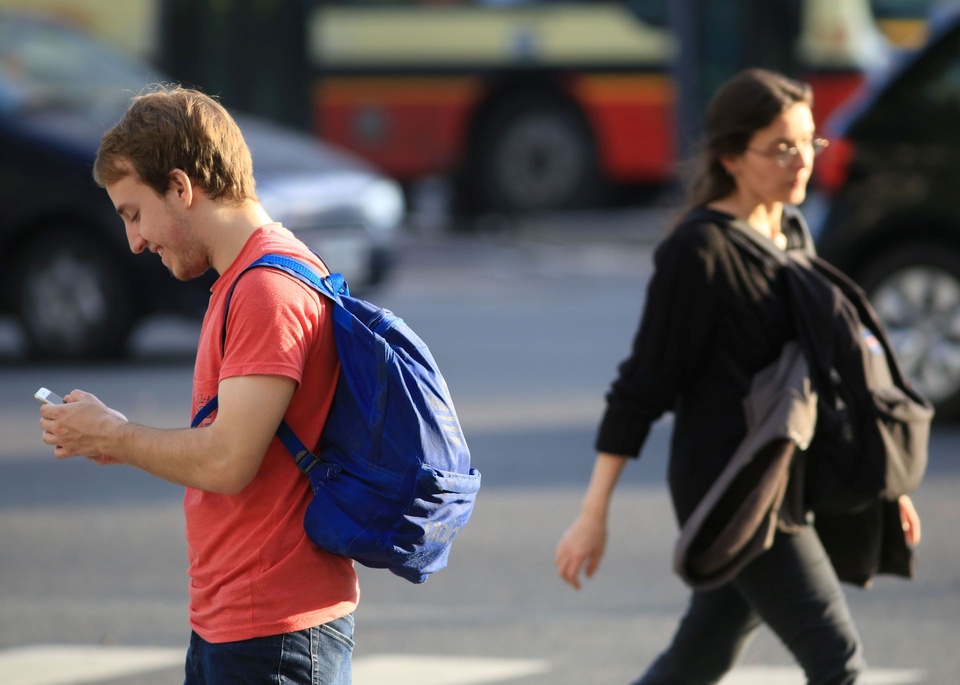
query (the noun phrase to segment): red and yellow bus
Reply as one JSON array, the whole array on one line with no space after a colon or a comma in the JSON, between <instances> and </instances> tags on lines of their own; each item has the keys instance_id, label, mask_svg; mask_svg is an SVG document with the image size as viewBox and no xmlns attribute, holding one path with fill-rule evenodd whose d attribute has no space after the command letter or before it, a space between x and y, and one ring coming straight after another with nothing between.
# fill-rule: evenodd
<instances>
[{"instance_id":1,"label":"red and yellow bus","mask_svg":"<svg viewBox=\"0 0 960 685\"><path fill-rule=\"evenodd\" d=\"M457 197L473 209L516 210L554 209L597 202L606 187L622 184L661 184L674 179L677 157L678 120L673 72L678 43L667 27L667 0L300 0L308 21L290 23L283 31L306 31L309 97L314 129L323 138L357 152L408 186L428 177L441 176L456 181ZM885 61L887 44L873 15L887 19L881 27L898 41L919 40L924 22L903 23L901 6L930 0L764 0L711 0L711 7L729 8L733 14L716 11L722 25L711 27L720 36L744 7L800 6L792 51L796 75L812 83L815 91L815 115L820 122L859 85L865 72ZM121 12L81 0L0 0L0 5L61 13L132 50L148 54L166 46L157 36L162 0L129 0ZM283 0L203 2L203 34L210 38L205 60L219 59L218 66L199 80L215 91L231 89L210 76L232 69L236 54L221 50L240 12L274 16ZM302 49L303 41L291 34L289 43L254 46L252 50ZM274 90L297 86L299 77L276 73ZM765 25L750 38L772 40ZM266 65L269 55L259 55L255 61Z\"/></svg>"},{"instance_id":2,"label":"red and yellow bus","mask_svg":"<svg viewBox=\"0 0 960 685\"><path fill-rule=\"evenodd\" d=\"M667 182L673 178L677 161L675 91L670 68L678 48L664 21L646 21L632 0L559 1L495 0L486 3L467 0L338 0L320 5L311 17L308 42L315 81L312 101L316 130L326 139L357 152L406 184L437 174L456 179L459 194L477 208L504 210L552 209L590 202L606 184ZM803 0L796 50L800 76L814 85L817 120L824 118L860 84L864 72L884 60L886 44L872 17L868 0Z\"/></svg>"}]
</instances>

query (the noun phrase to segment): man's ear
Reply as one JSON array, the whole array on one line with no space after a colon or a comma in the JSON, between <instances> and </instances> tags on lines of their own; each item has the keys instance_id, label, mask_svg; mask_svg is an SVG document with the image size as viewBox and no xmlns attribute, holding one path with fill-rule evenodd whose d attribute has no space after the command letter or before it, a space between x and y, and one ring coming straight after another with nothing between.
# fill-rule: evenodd
<instances>
[{"instance_id":1,"label":"man's ear","mask_svg":"<svg viewBox=\"0 0 960 685\"><path fill-rule=\"evenodd\" d=\"M174 199L184 204L184 206L189 207L193 201L194 190L189 176L181 169L173 169L169 174L169 180L168 193L172 193Z\"/></svg>"}]
</instances>

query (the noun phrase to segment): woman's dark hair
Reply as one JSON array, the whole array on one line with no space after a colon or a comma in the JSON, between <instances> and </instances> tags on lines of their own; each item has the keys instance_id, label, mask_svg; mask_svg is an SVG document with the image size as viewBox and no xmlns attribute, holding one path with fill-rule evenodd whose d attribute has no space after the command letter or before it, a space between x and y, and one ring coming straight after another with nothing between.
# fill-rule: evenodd
<instances>
[{"instance_id":1,"label":"woman's dark hair","mask_svg":"<svg viewBox=\"0 0 960 685\"><path fill-rule=\"evenodd\" d=\"M692 172L687 185L687 209L710 203L727 196L735 190L735 182L722 165L721 159L728 156L743 154L755 132L767 127L779 115L799 102L812 107L813 98L810 86L777 73L761 69L750 69L739 73L726 82L714 95L706 110L699 154L693 162Z\"/></svg>"}]
</instances>

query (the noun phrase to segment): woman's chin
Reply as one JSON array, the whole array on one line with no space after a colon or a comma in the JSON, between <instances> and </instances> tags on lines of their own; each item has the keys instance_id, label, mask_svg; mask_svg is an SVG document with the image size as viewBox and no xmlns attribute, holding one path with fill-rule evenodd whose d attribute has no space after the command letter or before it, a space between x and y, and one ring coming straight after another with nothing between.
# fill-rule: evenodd
<instances>
[{"instance_id":1,"label":"woman's chin","mask_svg":"<svg viewBox=\"0 0 960 685\"><path fill-rule=\"evenodd\" d=\"M792 189L788 203L794 205L798 205L802 204L806 197L806 184L803 187Z\"/></svg>"}]
</instances>

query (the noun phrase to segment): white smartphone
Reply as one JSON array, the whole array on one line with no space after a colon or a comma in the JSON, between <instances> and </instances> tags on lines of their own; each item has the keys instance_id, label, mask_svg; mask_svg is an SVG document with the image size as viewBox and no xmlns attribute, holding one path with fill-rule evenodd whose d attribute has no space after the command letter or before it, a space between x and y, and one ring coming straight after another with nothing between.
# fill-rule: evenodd
<instances>
[{"instance_id":1,"label":"white smartphone","mask_svg":"<svg viewBox=\"0 0 960 685\"><path fill-rule=\"evenodd\" d=\"M46 404L63 404L63 399L59 396L46 388L41 387L35 394L35 398L40 402Z\"/></svg>"}]
</instances>

